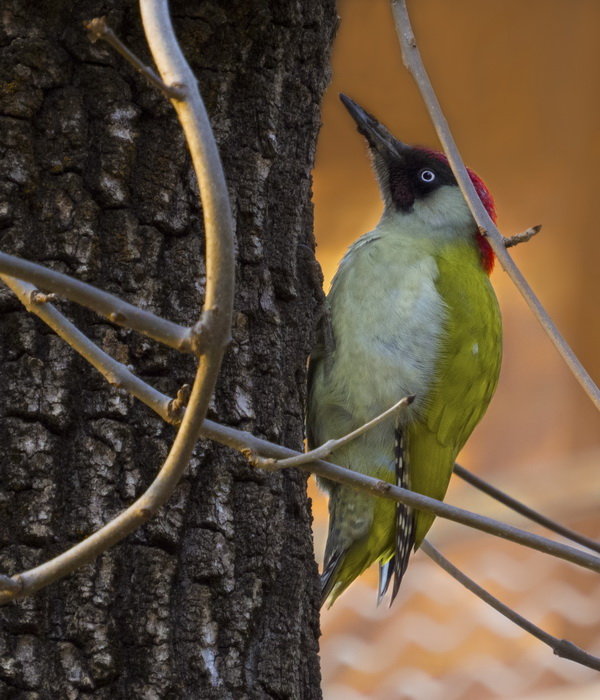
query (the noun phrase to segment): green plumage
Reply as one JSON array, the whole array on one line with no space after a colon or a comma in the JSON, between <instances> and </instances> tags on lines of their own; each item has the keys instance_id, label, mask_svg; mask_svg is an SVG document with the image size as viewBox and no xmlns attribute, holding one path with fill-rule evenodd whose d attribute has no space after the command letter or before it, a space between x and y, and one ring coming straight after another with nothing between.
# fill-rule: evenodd
<instances>
[{"instance_id":1,"label":"green plumage","mask_svg":"<svg viewBox=\"0 0 600 700\"><path fill-rule=\"evenodd\" d=\"M308 423L309 442L313 446L350 431L403 397L393 392L416 393L417 398L401 427L404 439L404 457L412 490L443 500L458 452L485 411L495 389L501 361L501 322L497 301L482 263L472 226L469 235L446 237L441 244L433 237L420 238L412 231L384 225L355 244L341 266L328 299L332 315L329 341L316 350L311 359ZM330 529L325 560L324 595L331 603L370 563L388 561L397 554L396 504L337 484L324 483L330 494ZM391 419L333 454L334 462L394 483L394 423ZM434 516L416 511L410 545L419 546L433 522ZM395 297L395 279L403 293L398 300L404 312L396 318L388 305ZM430 335L419 336L419 313L423 323L440 326ZM416 269L418 283L424 278L423 288L417 283L401 286L400 280L409 280ZM420 375L418 364L429 356L432 365ZM400 383L396 388L390 379L396 361ZM401 338L404 330L415 342ZM377 317L378 309L384 309L382 318ZM348 319L349 308L355 315Z\"/></svg>"},{"instance_id":2,"label":"green plumage","mask_svg":"<svg viewBox=\"0 0 600 700\"><path fill-rule=\"evenodd\" d=\"M353 243L339 267L327 300L329 313L324 318L322 337L310 359L307 416L308 443L313 447L353 431L409 394L417 397L400 419L388 419L331 455L333 462L438 499L444 498L456 456L486 409L497 384L501 358L501 321L497 302L487 274L493 263L493 254L480 235L445 156L426 149L411 147L394 138L384 126L349 97L340 97L367 141L384 203L384 214L376 229ZM392 601L407 566L410 550L420 545L435 517L336 483L320 482L329 493L330 522L322 581L323 599L331 603L370 563L380 562L380 597L393 579ZM495 215L492 197L479 177L468 171L476 190L492 219Z\"/></svg>"},{"instance_id":3,"label":"green plumage","mask_svg":"<svg viewBox=\"0 0 600 700\"><path fill-rule=\"evenodd\" d=\"M439 270L436 287L446 306L447 312L434 380L426 399L426 408L422 415L406 425L408 460L412 490L440 500L445 496L456 456L483 415L495 390L501 363L501 318L496 298L475 246L465 242L448 246L442 249L436 260ZM434 519L432 514L418 512L416 516L415 548L420 545Z\"/></svg>"}]
</instances>

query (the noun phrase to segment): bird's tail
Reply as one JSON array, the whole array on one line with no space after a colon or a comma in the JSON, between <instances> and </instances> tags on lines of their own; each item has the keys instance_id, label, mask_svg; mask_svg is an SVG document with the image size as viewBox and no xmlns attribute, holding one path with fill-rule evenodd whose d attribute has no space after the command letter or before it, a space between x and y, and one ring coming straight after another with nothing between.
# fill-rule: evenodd
<instances>
[{"instance_id":1,"label":"bird's tail","mask_svg":"<svg viewBox=\"0 0 600 700\"><path fill-rule=\"evenodd\" d=\"M391 606L398 592L403 577L407 569L409 557L415 541L415 520L412 508L398 502L396 506L395 537L395 553L387 562L380 563L379 573L378 604L381 602L387 591L393 578L394 580L390 601ZM396 482L398 486L410 489L410 477L408 465L408 455L405 445L404 433L399 425L396 430L395 450Z\"/></svg>"},{"instance_id":2,"label":"bird's tail","mask_svg":"<svg viewBox=\"0 0 600 700\"><path fill-rule=\"evenodd\" d=\"M393 504L383 501L371 495L343 485L337 485L330 493L329 509L330 513L329 530L325 554L324 570L321 577L322 601L331 605L340 594L372 563L380 556L381 551L373 536L372 526L377 519L375 510L383 506L389 509ZM393 510L387 517L393 516Z\"/></svg>"},{"instance_id":3,"label":"bird's tail","mask_svg":"<svg viewBox=\"0 0 600 700\"><path fill-rule=\"evenodd\" d=\"M331 558L327 563L321 575L321 606L323 606L332 595L333 591L336 586L336 583L339 583L337 575L338 570L342 557L342 552ZM338 592L332 598L329 603L329 608L341 591Z\"/></svg>"}]
</instances>

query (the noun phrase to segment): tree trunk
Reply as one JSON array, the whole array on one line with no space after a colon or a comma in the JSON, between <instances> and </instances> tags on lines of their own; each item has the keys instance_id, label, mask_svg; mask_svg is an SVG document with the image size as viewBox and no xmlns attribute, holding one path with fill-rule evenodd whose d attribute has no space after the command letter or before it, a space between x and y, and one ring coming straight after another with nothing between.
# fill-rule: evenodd
<instances>
[{"instance_id":1,"label":"tree trunk","mask_svg":"<svg viewBox=\"0 0 600 700\"><path fill-rule=\"evenodd\" d=\"M0 610L0 698L319 698L318 635L318 590L304 477L293 470L268 475L249 468L238 454L210 443L201 443L176 492L159 516L93 563L39 593ZM47 1L3 0L0 31L0 248L74 275L183 324L196 320L203 295L202 229L195 182L183 137L169 103L104 43L90 44L81 22L101 14L131 49L150 63L136 4L122 0ZM320 273L313 254L310 176L335 16L333 1L293 0L178 1L171 4L175 28L199 82L221 151L236 220L237 268L234 340L226 357L210 417L289 446L301 448L306 358L321 297ZM174 433L145 407L111 387L35 317L28 315L7 289L0 290L0 443L2 503L0 573L13 574L56 555L112 518L148 486L168 451ZM171 396L193 375L193 361L62 301L59 305L94 341Z\"/></svg>"}]
</instances>

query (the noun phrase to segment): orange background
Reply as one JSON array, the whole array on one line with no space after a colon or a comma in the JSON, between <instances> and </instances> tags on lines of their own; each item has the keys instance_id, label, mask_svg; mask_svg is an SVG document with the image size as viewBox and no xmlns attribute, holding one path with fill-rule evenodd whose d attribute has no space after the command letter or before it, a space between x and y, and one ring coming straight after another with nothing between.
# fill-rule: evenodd
<instances>
[{"instance_id":1,"label":"orange background","mask_svg":"<svg viewBox=\"0 0 600 700\"><path fill-rule=\"evenodd\" d=\"M513 250L516 261L573 349L596 381L600 375L599 273L600 233L596 210L600 185L600 4L591 0L454 0L420 0L409 5L417 39L434 85L466 163L478 172L494 194L502 232L509 236L540 222L544 228L537 238ZM511 627L417 554L393 609L375 608L374 577L367 573L323 618L322 652L326 698L544 698L583 698L586 690L600 697L595 673L554 657L550 650ZM505 329L504 363L499 388L490 409L461 456L462 463L522 499L591 536L599 536L600 448L598 415L501 268L492 277L502 307ZM314 179L315 223L319 257L328 284L344 251L353 240L376 225L381 207L365 144L336 95L342 90L370 111L404 142L436 147L437 139L416 87L403 66L387 0L339 0L340 27L334 48L332 82L326 97ZM557 636L566 636L600 656L600 593L597 576L438 521L430 537L475 577ZM454 479L447 500L521 525L525 524ZM321 551L326 529L325 500L314 488L316 548ZM586 612L573 616L577 605Z\"/></svg>"}]
</instances>

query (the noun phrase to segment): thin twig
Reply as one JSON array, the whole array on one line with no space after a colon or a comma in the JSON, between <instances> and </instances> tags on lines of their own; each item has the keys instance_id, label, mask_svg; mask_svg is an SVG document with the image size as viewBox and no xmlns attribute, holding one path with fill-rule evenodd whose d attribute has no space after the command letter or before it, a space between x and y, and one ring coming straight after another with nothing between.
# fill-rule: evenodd
<instances>
[{"instance_id":1,"label":"thin twig","mask_svg":"<svg viewBox=\"0 0 600 700\"><path fill-rule=\"evenodd\" d=\"M555 637L525 618L496 598L457 568L426 540L421 545L420 549L443 569L471 592L520 627L550 647L556 655L583 665L600 672L600 658L594 656L569 641Z\"/></svg>"},{"instance_id":2,"label":"thin twig","mask_svg":"<svg viewBox=\"0 0 600 700\"><path fill-rule=\"evenodd\" d=\"M84 22L84 27L88 32L90 40L94 43L99 40L104 40L111 46L122 56L156 88L164 94L168 99L184 99L185 95L180 85L167 85L150 67L145 64L123 44L113 31L108 25L105 17L99 17L88 21Z\"/></svg>"},{"instance_id":3,"label":"thin twig","mask_svg":"<svg viewBox=\"0 0 600 700\"><path fill-rule=\"evenodd\" d=\"M182 416L173 411L170 398L137 377L124 365L113 358L95 344L50 303L40 301L40 293L30 284L5 275L0 275L0 279L11 289L24 306L47 324L76 351L104 376L109 383L118 388L124 389L147 405L165 421L175 424L180 422Z\"/></svg>"},{"instance_id":4,"label":"thin twig","mask_svg":"<svg viewBox=\"0 0 600 700\"><path fill-rule=\"evenodd\" d=\"M600 553L600 543L560 524L526 505L490 484L458 464L454 464L454 473L461 478L481 491L532 521L537 523L550 530L595 552Z\"/></svg>"},{"instance_id":5,"label":"thin twig","mask_svg":"<svg viewBox=\"0 0 600 700\"><path fill-rule=\"evenodd\" d=\"M491 245L502 266L519 290L546 332L579 382L597 407L600 408L600 391L557 328L505 248L504 238L496 227L479 198L471 181L455 143L421 58L409 17L405 0L391 0L396 29L400 41L404 63L416 82L458 183L481 233L488 237Z\"/></svg>"},{"instance_id":6,"label":"thin twig","mask_svg":"<svg viewBox=\"0 0 600 700\"><path fill-rule=\"evenodd\" d=\"M337 439L330 440L318 447L305 453L300 453L296 456L279 460L272 458L265 458L249 449L244 452L245 456L252 465L262 469L271 470L293 467L298 467L312 462L316 459L324 459L335 451L349 443L376 426L393 414L408 407L414 401L414 395L403 398L385 411L353 431Z\"/></svg>"},{"instance_id":7,"label":"thin twig","mask_svg":"<svg viewBox=\"0 0 600 700\"><path fill-rule=\"evenodd\" d=\"M504 243L504 247L507 248L511 247L527 242L541 231L543 225L539 224L533 226L518 234L509 237L505 237L503 241Z\"/></svg>"},{"instance_id":8,"label":"thin twig","mask_svg":"<svg viewBox=\"0 0 600 700\"><path fill-rule=\"evenodd\" d=\"M142 11L147 39L159 67L175 77L167 82L185 85L186 103L176 102L199 182L205 222L207 283L202 318L211 341L206 348L195 378L188 406L169 454L158 475L148 489L128 508L95 533L60 555L32 569L12 577L19 589L12 585L0 589L0 604L30 594L69 573L97 556L148 520L171 495L189 461L200 431L216 381L223 354L229 341L233 300L233 228L227 190L213 135L198 90L197 83L181 52L174 34L166 3L158 0L142 0Z\"/></svg>"},{"instance_id":9,"label":"thin twig","mask_svg":"<svg viewBox=\"0 0 600 700\"><path fill-rule=\"evenodd\" d=\"M378 496L404 504L416 509L433 513L438 516L551 555L600 573L600 558L588 553L501 522L451 505L335 464L320 460L316 460L309 464L300 464L300 469ZM248 451L279 459L295 456L301 454L291 449L268 442L249 433L216 423L207 419L203 423L201 431L202 435L243 453Z\"/></svg>"},{"instance_id":10,"label":"thin twig","mask_svg":"<svg viewBox=\"0 0 600 700\"><path fill-rule=\"evenodd\" d=\"M194 348L192 329L174 323L126 302L114 295L64 274L47 268L41 265L4 253L0 252L0 274L9 275L30 283L39 288L50 291L61 297L71 300L103 316L113 323L139 332L159 342L183 352L192 352Z\"/></svg>"}]
</instances>

